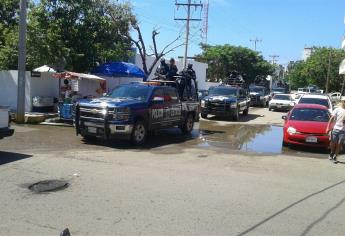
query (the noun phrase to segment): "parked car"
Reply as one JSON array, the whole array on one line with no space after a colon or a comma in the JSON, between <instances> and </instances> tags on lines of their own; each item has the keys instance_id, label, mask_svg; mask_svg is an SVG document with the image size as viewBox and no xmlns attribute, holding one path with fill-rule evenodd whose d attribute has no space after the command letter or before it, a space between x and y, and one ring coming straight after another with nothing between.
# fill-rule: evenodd
<instances>
[{"instance_id":1,"label":"parked car","mask_svg":"<svg viewBox=\"0 0 345 236\"><path fill-rule=\"evenodd\" d=\"M316 147L329 148L329 137L326 131L327 125L330 118L330 113L327 107L322 105L314 104L297 104L288 114L282 117L286 121L284 122L283 137L283 146L294 145L300 145L305 146Z\"/></svg>"},{"instance_id":2,"label":"parked car","mask_svg":"<svg viewBox=\"0 0 345 236\"><path fill-rule=\"evenodd\" d=\"M252 86L248 89L250 89L250 93L251 105L254 106L259 106L264 107L268 106L268 103L270 99L270 95L269 91L266 87L262 86Z\"/></svg>"},{"instance_id":3,"label":"parked car","mask_svg":"<svg viewBox=\"0 0 345 236\"><path fill-rule=\"evenodd\" d=\"M289 93L289 88L287 87L273 87L271 90L271 97L272 97L276 94L285 94Z\"/></svg>"},{"instance_id":4,"label":"parked car","mask_svg":"<svg viewBox=\"0 0 345 236\"><path fill-rule=\"evenodd\" d=\"M190 133L193 129L195 119L199 115L198 111L199 102L195 100L181 101L176 86L176 82L158 81L135 83L126 85L122 85L116 88L107 96L102 98L90 100L81 100L76 107L75 124L77 134L82 135L85 139L102 138L107 140L113 138L124 139L128 139L137 145L143 144L146 140L150 131L178 126L186 134Z\"/></svg>"},{"instance_id":5,"label":"parked car","mask_svg":"<svg viewBox=\"0 0 345 236\"><path fill-rule=\"evenodd\" d=\"M0 106L0 139L4 138L5 137L12 136L15 130L11 129L11 123L10 125L11 119L9 109L8 107L4 106Z\"/></svg>"},{"instance_id":6,"label":"parked car","mask_svg":"<svg viewBox=\"0 0 345 236\"><path fill-rule=\"evenodd\" d=\"M333 106L329 96L327 95L309 94L305 94L298 100L298 104L317 104L322 105L326 107L327 107L330 112L330 114L333 110Z\"/></svg>"},{"instance_id":7,"label":"parked car","mask_svg":"<svg viewBox=\"0 0 345 236\"><path fill-rule=\"evenodd\" d=\"M336 92L329 94L330 100L331 98L332 103L336 103L340 101L341 97L341 93L339 92Z\"/></svg>"},{"instance_id":8,"label":"parked car","mask_svg":"<svg viewBox=\"0 0 345 236\"><path fill-rule=\"evenodd\" d=\"M295 101L294 100L290 94L276 94L269 103L269 110L279 110L288 111L295 105Z\"/></svg>"},{"instance_id":9,"label":"parked car","mask_svg":"<svg viewBox=\"0 0 345 236\"><path fill-rule=\"evenodd\" d=\"M244 115L248 115L250 104L250 100L248 92L245 88L235 86L225 85L220 85L220 86L209 88L209 95L205 97L201 101L201 118L207 118L208 114L225 117L231 117L235 121L239 120L239 114L241 111Z\"/></svg>"}]
</instances>

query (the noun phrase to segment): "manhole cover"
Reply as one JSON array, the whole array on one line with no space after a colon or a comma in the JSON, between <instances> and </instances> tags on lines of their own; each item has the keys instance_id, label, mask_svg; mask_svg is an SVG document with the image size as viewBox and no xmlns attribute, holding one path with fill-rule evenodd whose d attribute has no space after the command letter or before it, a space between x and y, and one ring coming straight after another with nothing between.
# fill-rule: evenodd
<instances>
[{"instance_id":1,"label":"manhole cover","mask_svg":"<svg viewBox=\"0 0 345 236\"><path fill-rule=\"evenodd\" d=\"M46 181L41 181L33 184L28 187L31 191L38 193L40 193L56 191L62 190L68 187L69 185L69 183L65 181L61 180L44 180Z\"/></svg>"}]
</instances>

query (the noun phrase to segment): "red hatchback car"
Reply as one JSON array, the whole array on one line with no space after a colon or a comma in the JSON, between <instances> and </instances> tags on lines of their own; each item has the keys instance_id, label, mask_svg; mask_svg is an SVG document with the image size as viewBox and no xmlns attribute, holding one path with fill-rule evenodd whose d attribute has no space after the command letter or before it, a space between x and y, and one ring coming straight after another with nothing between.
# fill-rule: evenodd
<instances>
[{"instance_id":1,"label":"red hatchback car","mask_svg":"<svg viewBox=\"0 0 345 236\"><path fill-rule=\"evenodd\" d=\"M316 147L329 148L329 137L326 132L327 124L330 118L330 114L327 107L321 105L313 104L297 104L287 115L282 117L285 121L284 126L283 146L294 145L299 145L312 147Z\"/></svg>"}]
</instances>

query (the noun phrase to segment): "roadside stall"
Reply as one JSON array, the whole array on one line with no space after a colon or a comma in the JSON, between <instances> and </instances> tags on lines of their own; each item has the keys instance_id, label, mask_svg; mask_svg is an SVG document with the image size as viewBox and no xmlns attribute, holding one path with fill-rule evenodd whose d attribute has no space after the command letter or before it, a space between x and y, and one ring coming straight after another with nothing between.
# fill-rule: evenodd
<instances>
[{"instance_id":1,"label":"roadside stall","mask_svg":"<svg viewBox=\"0 0 345 236\"><path fill-rule=\"evenodd\" d=\"M58 108L60 119L67 120L73 120L73 109L74 105L79 99L94 98L101 97L106 91L106 80L97 76L89 74L78 73L74 72L64 72L52 74L54 78L59 79L59 104Z\"/></svg>"},{"instance_id":2,"label":"roadside stall","mask_svg":"<svg viewBox=\"0 0 345 236\"><path fill-rule=\"evenodd\" d=\"M128 84L132 82L139 82L146 81L146 76L145 74L140 68L133 64L124 62L111 62L103 64L102 64L95 68L92 72L94 74L103 78L107 81L107 92L111 91L116 87L123 84Z\"/></svg>"}]
</instances>

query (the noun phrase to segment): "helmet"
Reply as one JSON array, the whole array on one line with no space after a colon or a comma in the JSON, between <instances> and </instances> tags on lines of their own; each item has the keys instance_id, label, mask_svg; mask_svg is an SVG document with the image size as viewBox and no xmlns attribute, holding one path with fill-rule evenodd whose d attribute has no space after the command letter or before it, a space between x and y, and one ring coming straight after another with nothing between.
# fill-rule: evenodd
<instances>
[{"instance_id":1,"label":"helmet","mask_svg":"<svg viewBox=\"0 0 345 236\"><path fill-rule=\"evenodd\" d=\"M171 57L170 62L175 62L174 58L172 58Z\"/></svg>"},{"instance_id":2,"label":"helmet","mask_svg":"<svg viewBox=\"0 0 345 236\"><path fill-rule=\"evenodd\" d=\"M163 65L165 62L165 58L161 58L160 61Z\"/></svg>"},{"instance_id":3,"label":"helmet","mask_svg":"<svg viewBox=\"0 0 345 236\"><path fill-rule=\"evenodd\" d=\"M188 69L192 69L193 65L194 64L189 63L188 65Z\"/></svg>"}]
</instances>

